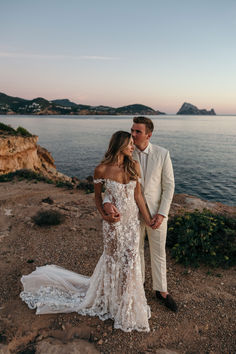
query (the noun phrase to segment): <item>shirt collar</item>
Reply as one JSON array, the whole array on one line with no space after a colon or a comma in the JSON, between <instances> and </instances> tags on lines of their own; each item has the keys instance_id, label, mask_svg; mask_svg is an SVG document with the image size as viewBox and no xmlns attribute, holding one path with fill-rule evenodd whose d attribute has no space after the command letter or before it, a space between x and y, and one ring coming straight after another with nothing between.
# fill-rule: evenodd
<instances>
[{"instance_id":1,"label":"shirt collar","mask_svg":"<svg viewBox=\"0 0 236 354\"><path fill-rule=\"evenodd\" d=\"M150 143L148 143L147 147L142 151L140 150L136 147L138 153L143 153L148 155L150 151Z\"/></svg>"}]
</instances>

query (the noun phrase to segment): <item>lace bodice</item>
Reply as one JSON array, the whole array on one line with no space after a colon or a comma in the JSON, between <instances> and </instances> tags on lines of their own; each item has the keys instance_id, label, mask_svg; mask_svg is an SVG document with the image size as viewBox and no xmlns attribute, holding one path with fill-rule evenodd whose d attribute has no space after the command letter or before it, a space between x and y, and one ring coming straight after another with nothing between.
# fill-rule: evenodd
<instances>
[{"instance_id":1,"label":"lace bodice","mask_svg":"<svg viewBox=\"0 0 236 354\"><path fill-rule=\"evenodd\" d=\"M39 267L32 273L21 278L25 290L21 294L21 298L27 303L30 308L37 308L37 314L47 313L70 312L75 311L83 315L98 316L103 320L110 318L114 320L114 327L129 332L133 330L144 331L149 331L148 319L150 315L150 310L147 304L143 287L139 251L139 230L138 209L134 197L134 190L136 186L136 181L130 181L126 185L110 179L96 179L93 183L105 183L105 192L118 209L121 215L120 221L116 223L109 223L103 220L103 230L104 248L103 253L91 277L89 278L53 265Z\"/></svg>"},{"instance_id":2,"label":"lace bodice","mask_svg":"<svg viewBox=\"0 0 236 354\"><path fill-rule=\"evenodd\" d=\"M134 190L136 186L136 181L131 180L126 184L121 183L114 180L108 179L95 179L93 183L103 183L105 187L105 194L112 204L116 206L120 213L122 218L123 218L122 222L128 222L131 218L134 219L134 214L137 219L138 213L138 208L134 198Z\"/></svg>"}]
</instances>

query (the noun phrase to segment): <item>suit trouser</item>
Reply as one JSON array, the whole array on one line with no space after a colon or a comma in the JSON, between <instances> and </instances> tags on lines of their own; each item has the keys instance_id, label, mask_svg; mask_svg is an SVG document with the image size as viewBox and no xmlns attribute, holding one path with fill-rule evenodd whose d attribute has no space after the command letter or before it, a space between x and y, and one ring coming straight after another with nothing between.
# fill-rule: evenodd
<instances>
[{"instance_id":1,"label":"suit trouser","mask_svg":"<svg viewBox=\"0 0 236 354\"><path fill-rule=\"evenodd\" d=\"M165 250L167 230L167 218L164 218L163 222L159 228L154 230L151 228L145 225L145 223L141 221L140 228L140 250L141 266L143 282L145 281L145 270L144 249L145 235L147 230L150 251L151 261L152 276L153 284L153 289L165 292L167 291L166 266L166 250Z\"/></svg>"}]
</instances>

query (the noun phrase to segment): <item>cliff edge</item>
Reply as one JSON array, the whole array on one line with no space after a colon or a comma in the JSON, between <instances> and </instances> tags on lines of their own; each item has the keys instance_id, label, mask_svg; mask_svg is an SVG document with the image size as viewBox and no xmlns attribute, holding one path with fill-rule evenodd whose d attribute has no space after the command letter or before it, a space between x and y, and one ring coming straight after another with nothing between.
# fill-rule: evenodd
<instances>
[{"instance_id":1,"label":"cliff edge","mask_svg":"<svg viewBox=\"0 0 236 354\"><path fill-rule=\"evenodd\" d=\"M53 157L49 151L37 144L38 136L34 135L30 136L24 136L8 134L7 132L0 131L0 175L9 173L17 170L26 169L39 173L48 178L55 181L71 181L71 178L57 171L56 168Z\"/></svg>"}]
</instances>

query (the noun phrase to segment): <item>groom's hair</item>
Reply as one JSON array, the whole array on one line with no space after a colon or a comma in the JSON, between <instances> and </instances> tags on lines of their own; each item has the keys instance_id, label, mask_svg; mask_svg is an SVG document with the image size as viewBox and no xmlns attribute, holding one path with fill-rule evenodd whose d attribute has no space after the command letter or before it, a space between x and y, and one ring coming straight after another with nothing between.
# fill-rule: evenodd
<instances>
[{"instance_id":1,"label":"groom's hair","mask_svg":"<svg viewBox=\"0 0 236 354\"><path fill-rule=\"evenodd\" d=\"M146 133L153 132L154 128L154 126L152 120L146 117L142 116L138 116L133 118L133 122L137 124L144 124L146 129Z\"/></svg>"}]
</instances>

